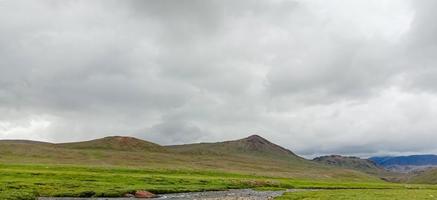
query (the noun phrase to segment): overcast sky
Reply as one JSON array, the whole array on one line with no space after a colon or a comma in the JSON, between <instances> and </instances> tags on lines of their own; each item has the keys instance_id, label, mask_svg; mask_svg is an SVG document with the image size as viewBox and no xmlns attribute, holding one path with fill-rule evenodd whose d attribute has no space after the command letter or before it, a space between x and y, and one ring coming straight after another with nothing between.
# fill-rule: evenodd
<instances>
[{"instance_id":1,"label":"overcast sky","mask_svg":"<svg viewBox=\"0 0 437 200\"><path fill-rule=\"evenodd\" d=\"M370 155L424 153L437 153L437 0L366 0L358 1L330 0L289 1L275 0L258 1L254 0L183 0L179 1L83 0L74 1L40 0L0 0L0 139L26 139L61 142L93 139L110 135L130 135L162 144L174 144L218 141L242 138L255 133L307 157L323 154Z\"/></svg>"}]
</instances>

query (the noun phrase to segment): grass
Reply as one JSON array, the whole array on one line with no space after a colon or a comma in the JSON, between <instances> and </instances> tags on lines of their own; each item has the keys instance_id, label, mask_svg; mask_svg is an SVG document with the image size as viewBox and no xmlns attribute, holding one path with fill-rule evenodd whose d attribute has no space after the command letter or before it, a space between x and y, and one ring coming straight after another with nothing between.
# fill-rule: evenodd
<instances>
[{"instance_id":1,"label":"grass","mask_svg":"<svg viewBox=\"0 0 437 200\"><path fill-rule=\"evenodd\" d=\"M243 175L207 172L167 170L148 170L121 168L88 167L72 166L45 165L0 165L0 199L15 199L18 194L24 194L25 199L31 199L37 196L78 197L119 197L126 193L130 193L139 190L146 190L157 193L166 193L190 191L217 190L221 190L231 188L238 188L260 186L268 186L269 182L258 180L257 178L249 177Z\"/></svg>"},{"instance_id":2,"label":"grass","mask_svg":"<svg viewBox=\"0 0 437 200\"><path fill-rule=\"evenodd\" d=\"M244 188L267 189L272 190L290 188L328 188L332 189L347 188L390 189L399 188L415 188L426 187L423 185L408 185L394 184L376 181L372 182L322 181L299 179L279 178L213 171L201 170L186 170L154 169L119 167L95 167L71 165L36 164L0 164L0 199L10 200L15 199L33 199L38 196L69 197L120 197L127 193L131 193L137 190L147 190L156 193L169 193L194 191L217 190ZM426 186L427 189L433 186Z\"/></svg>"},{"instance_id":3,"label":"grass","mask_svg":"<svg viewBox=\"0 0 437 200\"><path fill-rule=\"evenodd\" d=\"M291 192L287 193L280 197L277 197L276 200L372 200L376 199L381 200L411 200L415 199L426 200L433 200L437 199L437 190L423 189L358 189L344 189L342 190L330 190L308 191Z\"/></svg>"}]
</instances>

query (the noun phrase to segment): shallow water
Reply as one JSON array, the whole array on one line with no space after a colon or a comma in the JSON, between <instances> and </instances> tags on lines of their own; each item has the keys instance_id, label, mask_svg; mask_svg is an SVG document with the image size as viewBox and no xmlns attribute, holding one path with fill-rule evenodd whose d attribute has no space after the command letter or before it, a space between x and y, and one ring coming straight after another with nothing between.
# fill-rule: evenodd
<instances>
[{"instance_id":1,"label":"shallow water","mask_svg":"<svg viewBox=\"0 0 437 200\"><path fill-rule=\"evenodd\" d=\"M171 194L165 195L156 199L176 200L197 199L214 200L219 199L234 200L260 200L271 199L274 197L282 195L284 191L256 191L249 189L241 189L239 190L217 191L199 192L185 193Z\"/></svg>"}]
</instances>

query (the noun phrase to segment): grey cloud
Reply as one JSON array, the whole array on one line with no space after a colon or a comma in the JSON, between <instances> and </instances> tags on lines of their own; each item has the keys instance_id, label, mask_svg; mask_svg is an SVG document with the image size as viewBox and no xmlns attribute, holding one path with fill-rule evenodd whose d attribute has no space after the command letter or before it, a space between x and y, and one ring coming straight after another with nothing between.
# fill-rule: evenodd
<instances>
[{"instance_id":1,"label":"grey cloud","mask_svg":"<svg viewBox=\"0 0 437 200\"><path fill-rule=\"evenodd\" d=\"M110 135L132 135L158 143L169 144L235 139L256 133L295 151L301 154L346 153L364 155L383 153L428 152L437 149L429 140L437 129L433 122L436 114L434 85L435 45L432 2L389 1L385 4L369 1L346 2L342 1L206 1L186 0L178 2L170 1L48 1L0 1L0 138L22 138L55 141L68 141L88 139Z\"/></svg>"},{"instance_id":2,"label":"grey cloud","mask_svg":"<svg viewBox=\"0 0 437 200\"><path fill-rule=\"evenodd\" d=\"M412 1L411 4L414 9L414 19L411 24L411 30L408 36L410 41L411 45L417 48L427 48L431 46L435 46L437 41L436 35L437 33L437 25L433 24L431 19L435 18L435 14L434 9L437 5L437 2L429 0L423 1Z\"/></svg>"},{"instance_id":3,"label":"grey cloud","mask_svg":"<svg viewBox=\"0 0 437 200\"><path fill-rule=\"evenodd\" d=\"M437 74L435 67L437 63L437 26L432 21L437 16L433 10L437 5L436 1L412 1L411 4L414 9L414 18L411 23L410 31L405 37L406 41L404 45L405 49L401 59L406 69L403 75L405 79L404 86L410 90L417 91L433 92L434 93L437 91L435 77Z\"/></svg>"}]
</instances>

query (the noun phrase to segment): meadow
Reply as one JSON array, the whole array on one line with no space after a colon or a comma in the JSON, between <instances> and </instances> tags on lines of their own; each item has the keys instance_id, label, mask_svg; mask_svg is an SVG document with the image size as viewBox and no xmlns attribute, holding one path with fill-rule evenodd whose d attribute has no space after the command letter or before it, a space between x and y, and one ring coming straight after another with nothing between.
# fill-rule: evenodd
<instances>
[{"instance_id":1,"label":"meadow","mask_svg":"<svg viewBox=\"0 0 437 200\"><path fill-rule=\"evenodd\" d=\"M431 189L435 186L425 185L415 185L395 184L378 181L370 182L326 181L320 181L301 179L280 178L203 170L190 170L148 169L125 167L116 167L65 165L43 164L0 164L0 199L9 200L16 199L29 200L39 196L68 197L119 197L137 190L147 190L156 193L168 193L194 191L219 190L243 188L252 188L262 190L278 190L294 188L331 189L379 189L383 192L389 189L398 189L392 191L404 191L401 189ZM309 195L315 198L326 199L324 193L303 192L298 195ZM348 191L360 191L358 190L328 190L332 191L346 191L338 195L349 195ZM301 197L287 194L283 198L299 199ZM423 190L425 193L432 190ZM365 190L369 191L379 191L377 190ZM322 195L320 198L316 195Z\"/></svg>"},{"instance_id":2,"label":"meadow","mask_svg":"<svg viewBox=\"0 0 437 200\"><path fill-rule=\"evenodd\" d=\"M423 189L342 189L340 190L330 190L308 191L292 192L286 193L282 196L275 199L278 200L352 200L389 200L415 200L413 199L422 200L433 200L437 199L437 190Z\"/></svg>"}]
</instances>

